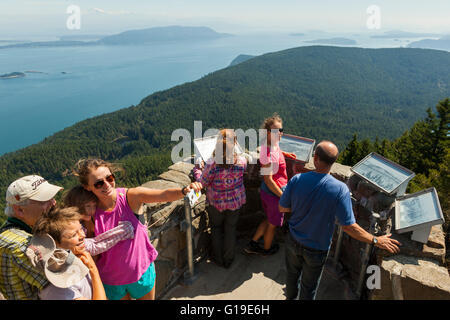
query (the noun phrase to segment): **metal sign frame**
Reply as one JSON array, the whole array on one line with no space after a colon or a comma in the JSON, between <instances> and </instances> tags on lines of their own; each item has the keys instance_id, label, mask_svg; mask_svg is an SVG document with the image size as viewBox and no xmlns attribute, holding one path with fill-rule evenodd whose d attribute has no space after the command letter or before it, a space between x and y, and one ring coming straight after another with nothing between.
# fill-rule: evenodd
<instances>
[{"instance_id":1,"label":"metal sign frame","mask_svg":"<svg viewBox=\"0 0 450 320\"><path fill-rule=\"evenodd\" d=\"M438 195L436 189L433 187L421 191L396 198L395 203L395 229L397 233L403 233L420 229L424 229L430 227L434 225L441 224L445 222L443 214L441 208ZM433 198L434 210L436 218L428 221L422 222L417 224L409 225L406 227L400 228L400 210L401 202L408 199L422 196L429 193L430 193ZM431 208L425 208L429 210Z\"/></svg>"},{"instance_id":2,"label":"metal sign frame","mask_svg":"<svg viewBox=\"0 0 450 320\"><path fill-rule=\"evenodd\" d=\"M354 174L367 181L372 185L378 190L383 192L389 195L391 195L399 191L401 191L397 193L403 194L406 190L407 185L411 179L415 176L414 172L386 158L374 152L372 152L369 154L350 169ZM409 174L404 180L391 190L386 189L361 173L357 171L359 167L365 163L370 158L378 160L378 161L387 163L392 169L399 171L403 171L402 173Z\"/></svg>"},{"instance_id":3,"label":"metal sign frame","mask_svg":"<svg viewBox=\"0 0 450 320\"><path fill-rule=\"evenodd\" d=\"M304 163L308 163L312 155L314 147L316 141L313 139L297 136L289 134L283 134L279 143L280 149L285 152L293 153L298 157L294 160L297 162ZM283 138L296 142L297 144L308 145L310 148L308 153L306 159L301 159L296 153L291 150L287 150L282 148L281 144L283 140Z\"/></svg>"}]
</instances>

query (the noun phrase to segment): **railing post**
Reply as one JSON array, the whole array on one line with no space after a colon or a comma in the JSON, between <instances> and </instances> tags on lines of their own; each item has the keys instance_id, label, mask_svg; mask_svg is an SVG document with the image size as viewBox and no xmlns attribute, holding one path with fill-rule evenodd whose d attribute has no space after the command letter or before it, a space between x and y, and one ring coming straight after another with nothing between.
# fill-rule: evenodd
<instances>
[{"instance_id":1,"label":"railing post","mask_svg":"<svg viewBox=\"0 0 450 320\"><path fill-rule=\"evenodd\" d=\"M370 254L374 245L367 243L364 252L362 260L361 268L356 293L356 295L360 298L361 296L365 278L368 264L370 258Z\"/></svg>"},{"instance_id":2,"label":"railing post","mask_svg":"<svg viewBox=\"0 0 450 320\"><path fill-rule=\"evenodd\" d=\"M342 228L339 224L338 229L338 238L335 251L333 264L335 269L336 269L338 264L339 258L340 253L342 244L343 232Z\"/></svg>"},{"instance_id":3,"label":"railing post","mask_svg":"<svg viewBox=\"0 0 450 320\"><path fill-rule=\"evenodd\" d=\"M184 274L184 282L187 286L191 284L195 281L194 272L193 250L192 235L192 230L191 211L191 207L189 197L185 196L184 198L185 216L186 242L187 246L187 254L188 270Z\"/></svg>"}]
</instances>

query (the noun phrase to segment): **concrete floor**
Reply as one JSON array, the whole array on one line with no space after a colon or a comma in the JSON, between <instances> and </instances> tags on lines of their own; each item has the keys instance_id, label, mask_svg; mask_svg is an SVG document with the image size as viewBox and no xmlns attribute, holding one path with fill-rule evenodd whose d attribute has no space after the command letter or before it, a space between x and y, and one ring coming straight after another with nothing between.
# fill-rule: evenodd
<instances>
[{"instance_id":1,"label":"concrete floor","mask_svg":"<svg viewBox=\"0 0 450 320\"><path fill-rule=\"evenodd\" d=\"M248 239L240 239L237 244L235 260L229 269L223 268L208 260L202 261L195 265L195 272L196 276L194 282L188 286L179 284L165 294L162 300L285 300L285 281L286 271L284 259L284 244L280 242L280 250L274 255L265 257L257 255L247 255L242 252L243 247L247 244ZM324 270L321 283L317 293L316 300L346 300L355 299L345 282L340 280L330 261L328 261Z\"/></svg>"}]
</instances>

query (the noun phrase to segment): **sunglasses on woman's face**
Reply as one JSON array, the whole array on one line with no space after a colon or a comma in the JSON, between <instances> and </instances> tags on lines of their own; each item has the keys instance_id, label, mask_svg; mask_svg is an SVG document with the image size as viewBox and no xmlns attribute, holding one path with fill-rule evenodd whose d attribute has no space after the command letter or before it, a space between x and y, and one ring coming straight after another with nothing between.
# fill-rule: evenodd
<instances>
[{"instance_id":1,"label":"sunglasses on woman's face","mask_svg":"<svg viewBox=\"0 0 450 320\"><path fill-rule=\"evenodd\" d=\"M96 189L100 189L104 186L105 182L105 180L109 183L111 184L112 183L115 181L115 177L114 174L110 174L102 180L100 180L94 183L93 185Z\"/></svg>"},{"instance_id":2,"label":"sunglasses on woman's face","mask_svg":"<svg viewBox=\"0 0 450 320\"><path fill-rule=\"evenodd\" d=\"M281 128L274 128L270 130L278 130L279 133L283 133L283 130L285 129Z\"/></svg>"}]
</instances>

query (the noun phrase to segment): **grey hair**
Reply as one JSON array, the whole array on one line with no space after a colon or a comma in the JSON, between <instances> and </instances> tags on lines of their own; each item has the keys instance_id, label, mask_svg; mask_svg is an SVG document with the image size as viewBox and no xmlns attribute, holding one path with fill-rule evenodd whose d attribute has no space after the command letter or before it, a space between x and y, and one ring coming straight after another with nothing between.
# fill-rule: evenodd
<instances>
[{"instance_id":1,"label":"grey hair","mask_svg":"<svg viewBox=\"0 0 450 320\"><path fill-rule=\"evenodd\" d=\"M6 205L5 211L5 215L8 217L13 217L15 214L14 210L11 204L7 202ZM15 204L15 205L24 206L28 206L29 204L29 199L26 199L22 201Z\"/></svg>"}]
</instances>

